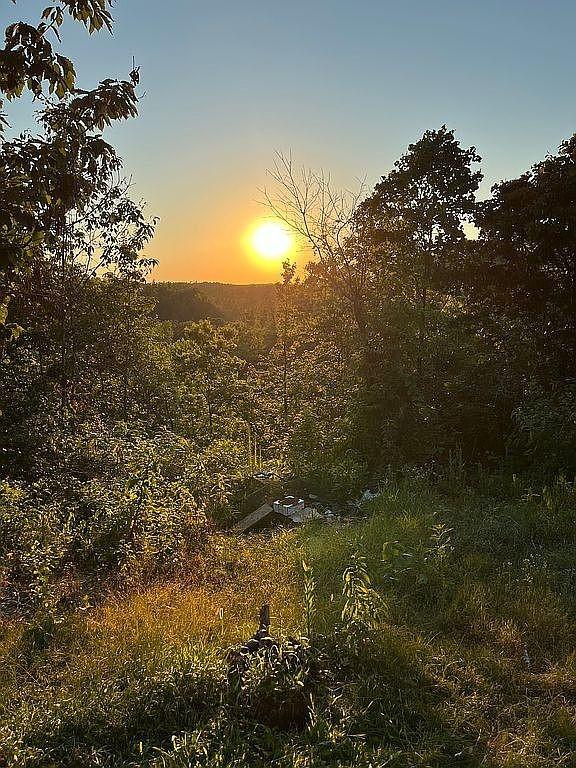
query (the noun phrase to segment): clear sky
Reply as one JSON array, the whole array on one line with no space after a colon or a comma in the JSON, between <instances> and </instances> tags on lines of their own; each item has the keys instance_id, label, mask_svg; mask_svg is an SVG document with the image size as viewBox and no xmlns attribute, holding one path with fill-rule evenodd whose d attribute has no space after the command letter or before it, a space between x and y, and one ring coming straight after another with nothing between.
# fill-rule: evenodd
<instances>
[{"instance_id":1,"label":"clear sky","mask_svg":"<svg viewBox=\"0 0 576 768\"><path fill-rule=\"evenodd\" d=\"M576 44L576 2L570 0L229 0L116 0L114 37L102 33L92 37L66 23L63 50L78 64L80 86L108 76L126 76L134 56L141 69L143 97L139 118L112 130L111 135L134 179L134 194L148 200L149 211L161 217L156 237L147 252L161 260L154 279L265 282L278 278L278 264L255 260L241 243L253 221L267 212L257 203L276 150L291 151L298 162L330 171L345 186L364 176L371 185L424 130L446 123L466 145L474 144L483 157L484 195L495 180L516 176L576 131ZM4 26L20 12L48 4L22 0L15 6L3 0L0 18Z\"/></svg>"}]
</instances>

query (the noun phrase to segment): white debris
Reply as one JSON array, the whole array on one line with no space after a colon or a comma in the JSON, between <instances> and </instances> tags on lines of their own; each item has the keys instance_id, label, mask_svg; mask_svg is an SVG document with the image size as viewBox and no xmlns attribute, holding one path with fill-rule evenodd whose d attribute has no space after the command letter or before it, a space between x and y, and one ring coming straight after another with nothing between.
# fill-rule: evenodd
<instances>
[{"instance_id":1,"label":"white debris","mask_svg":"<svg viewBox=\"0 0 576 768\"><path fill-rule=\"evenodd\" d=\"M331 523L335 522L336 518L336 517L333 511L329 509L325 509L327 510L324 510L324 518L327 523Z\"/></svg>"},{"instance_id":2,"label":"white debris","mask_svg":"<svg viewBox=\"0 0 576 768\"><path fill-rule=\"evenodd\" d=\"M382 494L379 492L374 492L369 489L365 489L359 501L360 504L367 503L380 496Z\"/></svg>"},{"instance_id":3,"label":"white debris","mask_svg":"<svg viewBox=\"0 0 576 768\"><path fill-rule=\"evenodd\" d=\"M273 506L274 512L281 514L287 517L290 517L301 512L305 509L305 504L304 500L293 496L287 496L282 499L277 500L273 502Z\"/></svg>"},{"instance_id":4,"label":"white debris","mask_svg":"<svg viewBox=\"0 0 576 768\"><path fill-rule=\"evenodd\" d=\"M310 520L322 518L323 516L318 512L316 508L310 507L305 507L302 511L290 516L293 522L298 523L302 523L306 522Z\"/></svg>"},{"instance_id":5,"label":"white debris","mask_svg":"<svg viewBox=\"0 0 576 768\"><path fill-rule=\"evenodd\" d=\"M253 477L257 480L262 481L266 481L274 479L274 473L271 471L259 471L255 473L254 473Z\"/></svg>"}]
</instances>

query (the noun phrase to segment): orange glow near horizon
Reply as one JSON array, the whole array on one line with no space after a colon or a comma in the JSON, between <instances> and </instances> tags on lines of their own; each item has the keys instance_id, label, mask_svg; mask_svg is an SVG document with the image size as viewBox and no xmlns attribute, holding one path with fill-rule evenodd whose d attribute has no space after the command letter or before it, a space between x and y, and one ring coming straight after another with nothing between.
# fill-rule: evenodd
<instances>
[{"instance_id":1,"label":"orange glow near horizon","mask_svg":"<svg viewBox=\"0 0 576 768\"><path fill-rule=\"evenodd\" d=\"M283 223L267 213L262 204L246 196L244 201L238 202L234 189L225 194L218 190L203 189L195 201L183 195L178 200L166 202L166 209L160 212L160 221L154 238L145 252L160 262L148 279L155 281L198 282L218 282L239 284L272 283L281 279L282 261L288 258L303 266L309 257Z\"/></svg>"}]
</instances>

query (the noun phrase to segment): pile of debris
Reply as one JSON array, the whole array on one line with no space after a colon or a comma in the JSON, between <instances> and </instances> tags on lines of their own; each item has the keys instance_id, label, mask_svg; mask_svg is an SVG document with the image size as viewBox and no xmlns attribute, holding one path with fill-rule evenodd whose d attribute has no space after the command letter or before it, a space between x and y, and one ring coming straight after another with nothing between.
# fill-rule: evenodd
<instances>
[{"instance_id":1,"label":"pile of debris","mask_svg":"<svg viewBox=\"0 0 576 768\"><path fill-rule=\"evenodd\" d=\"M304 499L291 496L287 496L273 502L273 510L275 513L291 519L295 523L300 523L323 517L322 513L318 511L317 507L308 505Z\"/></svg>"},{"instance_id":2,"label":"pile of debris","mask_svg":"<svg viewBox=\"0 0 576 768\"><path fill-rule=\"evenodd\" d=\"M243 517L233 526L232 533L243 534L256 529L273 526L299 525L314 520L322 520L329 523L336 520L345 521L353 519L362 513L364 505L381 495L377 489L366 489L358 499L338 502L328 502L313 494L303 494L293 495L296 483L294 478L282 481L274 472L260 471L252 476L263 491L257 501L254 497L253 502L257 503L268 495L268 500L256 509ZM291 489L287 494L273 500L272 493L286 493L287 487Z\"/></svg>"},{"instance_id":3,"label":"pile of debris","mask_svg":"<svg viewBox=\"0 0 576 768\"><path fill-rule=\"evenodd\" d=\"M275 524L280 525L298 525L309 521L322 519L327 522L331 522L336 519L335 512L324 503L316 496L312 495L302 498L297 496L287 495L270 503L266 503L243 518L233 527L232 532L238 534L245 533L253 529Z\"/></svg>"}]
</instances>

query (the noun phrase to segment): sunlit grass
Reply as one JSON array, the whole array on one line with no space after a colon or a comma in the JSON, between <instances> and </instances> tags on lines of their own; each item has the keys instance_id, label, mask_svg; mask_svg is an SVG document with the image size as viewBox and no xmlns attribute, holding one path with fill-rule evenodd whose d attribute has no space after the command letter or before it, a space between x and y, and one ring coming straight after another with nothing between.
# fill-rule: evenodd
<instances>
[{"instance_id":1,"label":"sunlit grass","mask_svg":"<svg viewBox=\"0 0 576 768\"><path fill-rule=\"evenodd\" d=\"M301 579L296 558L286 550L288 539L273 544L263 539L259 548L256 539L250 548L244 548L241 542L233 560L219 562L215 569L215 584L210 584L210 573L202 575L204 583L197 586L178 583L159 584L127 596L113 596L101 607L86 617L84 630L97 643L108 644L110 638L117 648L136 642L152 645L158 643L165 647L175 647L184 642L192 642L201 646L208 645L223 649L250 636L256 629L260 607L266 602L273 606L272 621L280 634L298 631L301 620ZM222 565L230 568L230 578L222 575ZM215 547L213 554L217 551L225 557L225 547Z\"/></svg>"},{"instance_id":2,"label":"sunlit grass","mask_svg":"<svg viewBox=\"0 0 576 768\"><path fill-rule=\"evenodd\" d=\"M467 494L446 497L410 484L387 489L363 521L331 526L316 524L275 536L261 535L244 540L216 536L178 582L157 583L110 595L102 604L65 618L43 647L37 647L24 625L7 622L2 629L2 736L9 765L193 765L201 752L206 765L252 765L259 754L282 765L373 765L568 766L576 744L576 600L572 591L571 565L563 555L570 518L574 519L573 498L559 494L553 509L538 497L518 497L505 502ZM317 715L307 735L265 733L247 720L236 720L225 707L227 648L253 635L260 605L271 604L273 633L285 636L304 632L302 559L311 566L316 584L316 630L328 655L340 622L342 573L356 551L364 556L379 599L380 621L369 642L352 661L329 655L326 674L339 685L335 700L329 688L317 694ZM438 525L449 531L447 540L437 536Z\"/></svg>"}]
</instances>

